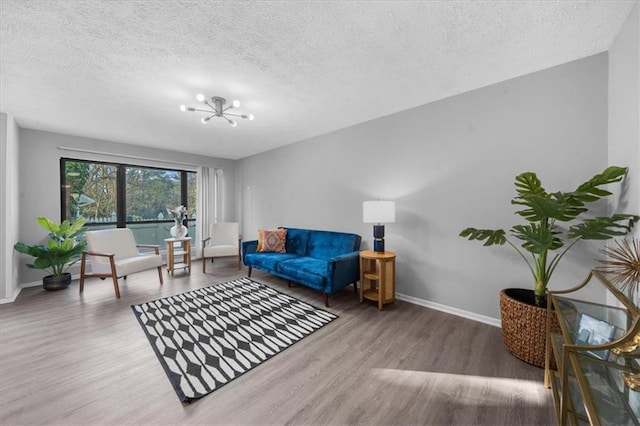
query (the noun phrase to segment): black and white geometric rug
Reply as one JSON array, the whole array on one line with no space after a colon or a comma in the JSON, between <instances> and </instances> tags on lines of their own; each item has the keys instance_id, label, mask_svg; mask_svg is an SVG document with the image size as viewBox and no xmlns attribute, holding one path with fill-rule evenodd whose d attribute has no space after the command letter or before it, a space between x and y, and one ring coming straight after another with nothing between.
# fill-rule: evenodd
<instances>
[{"instance_id":1,"label":"black and white geometric rug","mask_svg":"<svg viewBox=\"0 0 640 426\"><path fill-rule=\"evenodd\" d=\"M206 395L268 359L337 318L334 314L324 311L248 278L243 278L224 283L133 306L131 306L179 398L184 402L190 402Z\"/></svg>"}]
</instances>

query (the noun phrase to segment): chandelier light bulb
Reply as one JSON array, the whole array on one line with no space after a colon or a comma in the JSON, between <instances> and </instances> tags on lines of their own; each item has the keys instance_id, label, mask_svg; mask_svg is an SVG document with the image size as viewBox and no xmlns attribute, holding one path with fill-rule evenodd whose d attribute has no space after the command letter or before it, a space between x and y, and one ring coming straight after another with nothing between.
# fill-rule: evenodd
<instances>
[{"instance_id":1,"label":"chandelier light bulb","mask_svg":"<svg viewBox=\"0 0 640 426\"><path fill-rule=\"evenodd\" d=\"M203 102L205 100L205 96L202 94L200 93L196 95L196 99L200 102Z\"/></svg>"},{"instance_id":2,"label":"chandelier light bulb","mask_svg":"<svg viewBox=\"0 0 640 426\"><path fill-rule=\"evenodd\" d=\"M238 100L234 100L232 103L232 105L235 109L236 108L240 107L240 102Z\"/></svg>"},{"instance_id":3,"label":"chandelier light bulb","mask_svg":"<svg viewBox=\"0 0 640 426\"><path fill-rule=\"evenodd\" d=\"M203 124L207 124L209 120L209 117L204 117L201 119L201 123Z\"/></svg>"},{"instance_id":4,"label":"chandelier light bulb","mask_svg":"<svg viewBox=\"0 0 640 426\"><path fill-rule=\"evenodd\" d=\"M182 112L186 112L187 110L187 106L183 104L184 105L180 105L180 109Z\"/></svg>"},{"instance_id":5,"label":"chandelier light bulb","mask_svg":"<svg viewBox=\"0 0 640 426\"><path fill-rule=\"evenodd\" d=\"M233 120L228 120L230 125L233 127L236 127L237 126L237 122Z\"/></svg>"},{"instance_id":6,"label":"chandelier light bulb","mask_svg":"<svg viewBox=\"0 0 640 426\"><path fill-rule=\"evenodd\" d=\"M246 117L250 120L254 120L254 115L252 114L248 114L248 117Z\"/></svg>"}]
</instances>

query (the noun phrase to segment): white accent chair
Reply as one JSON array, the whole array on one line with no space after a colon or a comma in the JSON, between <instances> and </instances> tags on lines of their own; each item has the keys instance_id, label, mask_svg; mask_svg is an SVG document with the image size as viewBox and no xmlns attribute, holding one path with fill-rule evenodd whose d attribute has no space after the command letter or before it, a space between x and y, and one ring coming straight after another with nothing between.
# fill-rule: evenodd
<instances>
[{"instance_id":1,"label":"white accent chair","mask_svg":"<svg viewBox=\"0 0 640 426\"><path fill-rule=\"evenodd\" d=\"M213 223L210 228L210 233L208 238L202 240L202 257L203 273L206 273L206 260L210 258L212 262L215 257L219 257L238 256L238 270L241 270L241 241L242 237L239 233L239 223ZM209 241L210 245L206 245Z\"/></svg>"},{"instance_id":2,"label":"white accent chair","mask_svg":"<svg viewBox=\"0 0 640 426\"><path fill-rule=\"evenodd\" d=\"M89 231L85 233L88 251L83 252L81 261L80 294L84 289L84 279L93 277L105 279L111 277L113 281L116 297L120 299L120 294L118 282L118 277L126 277L131 274L157 267L160 283L163 284L162 267L162 258L159 253L159 245L136 244L132 231L127 228L118 228L95 231ZM138 248L153 248L155 253L139 253ZM87 259L91 260L91 273L87 273Z\"/></svg>"}]
</instances>

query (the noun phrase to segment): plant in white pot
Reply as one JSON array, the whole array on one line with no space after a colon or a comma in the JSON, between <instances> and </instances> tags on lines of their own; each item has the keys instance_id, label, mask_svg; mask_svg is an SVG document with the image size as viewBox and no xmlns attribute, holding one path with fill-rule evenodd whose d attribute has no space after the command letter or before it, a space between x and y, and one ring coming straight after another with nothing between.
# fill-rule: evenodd
<instances>
[{"instance_id":1,"label":"plant in white pot","mask_svg":"<svg viewBox=\"0 0 640 426\"><path fill-rule=\"evenodd\" d=\"M534 172L525 172L515 177L516 196L512 199L511 204L524 207L516 212L528 223L512 226L508 235L516 240L511 240L504 229L487 229L465 228L459 236L473 240L484 241L484 246L509 244L526 263L533 278L533 290L517 289L506 289L501 292L500 297L503 337L510 352L529 363L540 366L544 366L544 355L546 324L546 306L548 283L557 266L566 253L580 240L604 240L628 234L638 220L639 216L628 214L618 214L580 219L589 210L587 205L612 194L603 186L621 181L627 174L628 168L611 166L587 181L571 192L547 192ZM532 305L537 319L541 319L542 324L532 324L535 320L521 318L517 311L525 311L521 304ZM566 230L558 226L558 222L573 222ZM533 335L538 335L541 339L534 339Z\"/></svg>"},{"instance_id":2,"label":"plant in white pot","mask_svg":"<svg viewBox=\"0 0 640 426\"><path fill-rule=\"evenodd\" d=\"M80 235L84 230L83 226L87 220L83 217L79 217L72 223L66 220L59 225L44 217L39 217L35 220L39 225L49 232L47 244L43 245L26 244L18 241L14 246L15 251L35 257L34 264L26 264L28 268L46 270L51 274L42 278L44 290L56 290L67 288L71 282L71 274L67 272L68 268L79 260L82 253L86 247L86 243Z\"/></svg>"}]
</instances>

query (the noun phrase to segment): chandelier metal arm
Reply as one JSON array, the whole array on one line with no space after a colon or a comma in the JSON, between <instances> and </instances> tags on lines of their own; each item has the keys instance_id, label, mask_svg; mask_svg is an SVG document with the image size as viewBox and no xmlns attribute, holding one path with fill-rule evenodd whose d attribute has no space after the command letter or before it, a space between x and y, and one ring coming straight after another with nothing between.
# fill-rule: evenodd
<instances>
[{"instance_id":1,"label":"chandelier metal arm","mask_svg":"<svg viewBox=\"0 0 640 426\"><path fill-rule=\"evenodd\" d=\"M202 109L197 108L189 107L188 111L194 111L203 112L209 114L213 111Z\"/></svg>"},{"instance_id":2,"label":"chandelier metal arm","mask_svg":"<svg viewBox=\"0 0 640 426\"><path fill-rule=\"evenodd\" d=\"M214 112L217 114L219 114L219 113L215 106L211 104L207 101L205 99L204 104L205 104L210 107L213 111Z\"/></svg>"}]
</instances>

